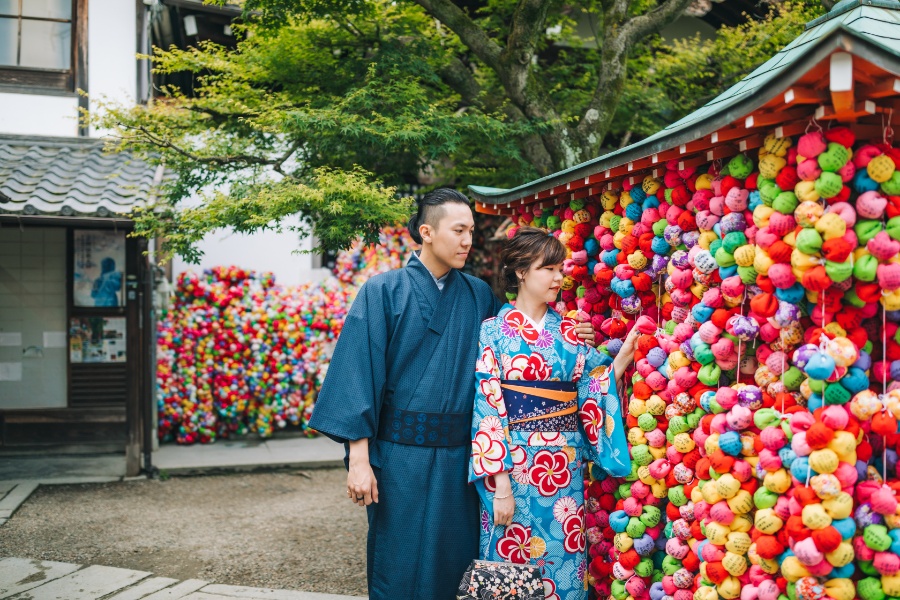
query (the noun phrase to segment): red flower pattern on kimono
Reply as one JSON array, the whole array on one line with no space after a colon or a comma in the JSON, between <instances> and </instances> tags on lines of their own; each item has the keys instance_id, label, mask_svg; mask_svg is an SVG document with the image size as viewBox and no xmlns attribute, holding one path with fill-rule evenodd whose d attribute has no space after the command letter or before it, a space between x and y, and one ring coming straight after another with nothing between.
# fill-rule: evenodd
<instances>
[{"instance_id":1,"label":"red flower pattern on kimono","mask_svg":"<svg viewBox=\"0 0 900 600\"><path fill-rule=\"evenodd\" d=\"M483 351L481 356L476 363L476 371L494 376L499 375L499 366L492 348L488 346L486 346Z\"/></svg>"},{"instance_id":2,"label":"red flower pattern on kimono","mask_svg":"<svg viewBox=\"0 0 900 600\"><path fill-rule=\"evenodd\" d=\"M491 377L480 381L480 389L485 398L490 406L497 410L498 416L502 418L508 416L503 399L501 384L499 378L495 377Z\"/></svg>"},{"instance_id":3,"label":"red flower pattern on kimono","mask_svg":"<svg viewBox=\"0 0 900 600\"><path fill-rule=\"evenodd\" d=\"M504 317L504 321L509 328L519 334L527 343L532 344L538 341L540 334L523 313L517 310L511 310Z\"/></svg>"},{"instance_id":4,"label":"red flower pattern on kimono","mask_svg":"<svg viewBox=\"0 0 900 600\"><path fill-rule=\"evenodd\" d=\"M584 430L589 444L592 446L598 444L600 428L603 423L603 415L595 399L589 397L584 403L579 413Z\"/></svg>"},{"instance_id":5,"label":"red flower pattern on kimono","mask_svg":"<svg viewBox=\"0 0 900 600\"><path fill-rule=\"evenodd\" d=\"M503 460L507 455L507 450L505 444L500 441L494 439L486 432L482 431L478 431L472 442L472 452L473 468L476 476L491 475L497 474L504 469Z\"/></svg>"},{"instance_id":6,"label":"red flower pattern on kimono","mask_svg":"<svg viewBox=\"0 0 900 600\"><path fill-rule=\"evenodd\" d=\"M560 600L559 596L556 592L556 584L552 579L548 579L544 578L543 581L545 597L545 600Z\"/></svg>"},{"instance_id":7,"label":"red flower pattern on kimono","mask_svg":"<svg viewBox=\"0 0 900 600\"><path fill-rule=\"evenodd\" d=\"M531 553L531 527L526 527L519 523L515 522L507 527L503 536L497 542L496 548L499 555L510 562L520 564L525 564L529 562Z\"/></svg>"},{"instance_id":8,"label":"red flower pattern on kimono","mask_svg":"<svg viewBox=\"0 0 900 600\"><path fill-rule=\"evenodd\" d=\"M577 322L573 319L567 317L562 319L560 326L560 331L565 342L576 346L580 344L584 343L577 335L576 330Z\"/></svg>"},{"instance_id":9,"label":"red flower pattern on kimono","mask_svg":"<svg viewBox=\"0 0 900 600\"><path fill-rule=\"evenodd\" d=\"M567 487L571 482L571 473L568 468L569 456L563 451L552 452L548 450L541 450L535 455L532 467L529 472L529 479L531 484L538 488L541 495L546 496L553 496L562 488Z\"/></svg>"},{"instance_id":10,"label":"red flower pattern on kimono","mask_svg":"<svg viewBox=\"0 0 900 600\"><path fill-rule=\"evenodd\" d=\"M563 531L565 538L564 543L564 547L567 552L578 553L585 551L584 518L584 507L579 507L577 513L567 518L563 525Z\"/></svg>"},{"instance_id":11,"label":"red flower pattern on kimono","mask_svg":"<svg viewBox=\"0 0 900 600\"><path fill-rule=\"evenodd\" d=\"M550 378L552 369L546 362L543 356L537 353L532 353L527 360L527 364L522 372L522 379L530 381L544 381Z\"/></svg>"}]
</instances>

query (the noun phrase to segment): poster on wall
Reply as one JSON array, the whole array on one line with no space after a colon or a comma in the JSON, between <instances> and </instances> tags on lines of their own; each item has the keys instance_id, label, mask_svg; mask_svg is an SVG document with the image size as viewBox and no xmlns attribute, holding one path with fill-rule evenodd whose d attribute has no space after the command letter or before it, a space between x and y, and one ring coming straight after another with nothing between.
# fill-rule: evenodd
<instances>
[{"instance_id":1,"label":"poster on wall","mask_svg":"<svg viewBox=\"0 0 900 600\"><path fill-rule=\"evenodd\" d=\"M76 307L121 307L125 305L124 284L125 244L125 232L111 230L74 230L73 257L74 262L73 275L73 302Z\"/></svg>"},{"instance_id":2,"label":"poster on wall","mask_svg":"<svg viewBox=\"0 0 900 600\"><path fill-rule=\"evenodd\" d=\"M122 317L75 317L70 320L69 341L69 355L71 363L124 363L126 359L126 319Z\"/></svg>"}]
</instances>

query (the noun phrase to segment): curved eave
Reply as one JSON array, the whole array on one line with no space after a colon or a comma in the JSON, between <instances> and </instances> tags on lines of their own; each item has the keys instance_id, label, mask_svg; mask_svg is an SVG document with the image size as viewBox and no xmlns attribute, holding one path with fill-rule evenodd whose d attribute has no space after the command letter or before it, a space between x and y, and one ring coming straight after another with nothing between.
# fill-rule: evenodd
<instances>
[{"instance_id":1,"label":"curved eave","mask_svg":"<svg viewBox=\"0 0 900 600\"><path fill-rule=\"evenodd\" d=\"M690 118L704 108L682 119L683 124L660 132L630 146L512 189L504 189L469 186L471 194L476 200L476 209L482 212L497 213L518 205L547 201L547 205L558 204L561 196L578 189L578 198L601 192L612 182L657 167L662 168L671 157L663 159L657 156L680 148L685 157L691 155L689 144L708 138L707 151L729 143L734 145L734 137L717 145L711 136L734 123L743 121L755 111L781 96L805 74L825 60L835 51L848 52L891 73L900 74L900 54L888 45L878 43L840 23L831 31L805 48L802 54L785 67L771 66L774 76L740 98L699 119ZM796 111L783 111L783 120L746 127L746 137L768 132L779 125L809 121L818 105L809 105L808 115L799 116ZM717 158L714 152L707 152L708 162Z\"/></svg>"}]
</instances>

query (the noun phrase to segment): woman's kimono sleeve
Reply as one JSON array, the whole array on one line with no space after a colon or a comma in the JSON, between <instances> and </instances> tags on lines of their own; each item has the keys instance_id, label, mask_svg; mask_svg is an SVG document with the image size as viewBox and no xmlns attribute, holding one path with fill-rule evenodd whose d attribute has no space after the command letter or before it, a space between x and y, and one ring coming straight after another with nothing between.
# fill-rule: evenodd
<instances>
[{"instance_id":1,"label":"woman's kimono sleeve","mask_svg":"<svg viewBox=\"0 0 900 600\"><path fill-rule=\"evenodd\" d=\"M365 284L360 290L347 315L308 426L341 443L375 437L387 374L386 350L391 328L389 316L377 286Z\"/></svg>"},{"instance_id":2,"label":"woman's kimono sleeve","mask_svg":"<svg viewBox=\"0 0 900 600\"><path fill-rule=\"evenodd\" d=\"M508 418L502 394L501 383L501 368L497 358L499 351L491 335L494 319L489 319L482 324L479 342L479 357L476 363L476 381L472 428L472 453L470 463L469 481L471 482L506 471L512 470L513 466L508 435Z\"/></svg>"},{"instance_id":3,"label":"woman's kimono sleeve","mask_svg":"<svg viewBox=\"0 0 900 600\"><path fill-rule=\"evenodd\" d=\"M579 348L579 362L584 361L584 368L578 382L579 419L585 438L585 447L588 458L613 477L626 477L631 471L631 467L615 382L612 376L612 360L608 355L601 353L590 347L582 344Z\"/></svg>"}]
</instances>

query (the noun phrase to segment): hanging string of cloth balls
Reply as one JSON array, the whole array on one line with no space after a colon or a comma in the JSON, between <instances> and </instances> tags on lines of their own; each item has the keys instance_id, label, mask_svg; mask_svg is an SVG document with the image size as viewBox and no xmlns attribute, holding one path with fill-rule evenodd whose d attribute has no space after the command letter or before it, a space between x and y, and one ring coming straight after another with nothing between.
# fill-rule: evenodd
<instances>
[{"instance_id":1,"label":"hanging string of cloth balls","mask_svg":"<svg viewBox=\"0 0 900 600\"><path fill-rule=\"evenodd\" d=\"M279 286L271 273L258 273L234 267L219 267L196 274L187 271L179 277L170 307L162 313L158 327L157 360L159 440L188 444L213 442L218 439L254 432L265 438L290 424L304 430L325 374L332 350L354 295L363 282L373 275L400 267L414 244L403 227L383 229L378 244L366 245L359 243L338 255L332 275L319 283L296 286Z\"/></svg>"},{"instance_id":2,"label":"hanging string of cloth balls","mask_svg":"<svg viewBox=\"0 0 900 600\"><path fill-rule=\"evenodd\" d=\"M677 170L677 162L667 163L664 175L546 210L530 206L520 208L508 235L522 224L547 228L568 247L559 309L589 319L605 339L600 349L615 357L631 327L639 329L634 368L627 378L625 421L633 472L624 479L609 479L592 469L586 482L586 534L589 545L589 583L594 597L621 600L891 600L900 597L900 479L897 472L900 401L900 150L885 142L858 142L849 127L815 128L798 138L767 137L757 154L741 154L703 169Z\"/></svg>"}]
</instances>

